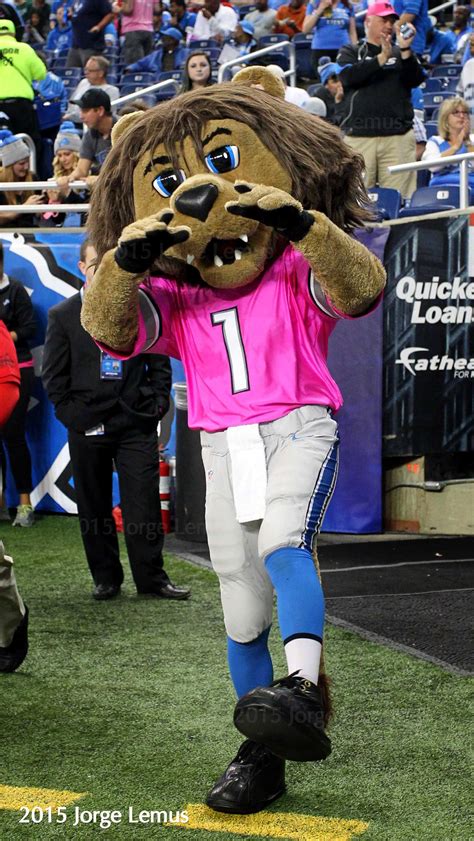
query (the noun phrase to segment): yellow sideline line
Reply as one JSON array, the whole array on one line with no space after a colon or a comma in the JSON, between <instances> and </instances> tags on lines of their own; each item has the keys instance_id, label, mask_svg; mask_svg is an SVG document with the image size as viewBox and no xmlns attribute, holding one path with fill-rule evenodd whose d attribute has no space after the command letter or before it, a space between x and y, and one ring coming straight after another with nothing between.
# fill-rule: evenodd
<instances>
[{"instance_id":1,"label":"yellow sideline line","mask_svg":"<svg viewBox=\"0 0 474 841\"><path fill-rule=\"evenodd\" d=\"M86 793L77 793L65 790L58 790L42 788L8 786L6 785L0 785L0 810L18 810L22 807L26 807L30 809L37 807L44 809L50 807L54 810L60 806L66 806L84 797Z\"/></svg>"},{"instance_id":2,"label":"yellow sideline line","mask_svg":"<svg viewBox=\"0 0 474 841\"><path fill-rule=\"evenodd\" d=\"M349 820L336 818L320 817L294 813L266 812L245 816L217 813L200 804L188 804L186 811L190 820L186 823L173 823L173 827L216 832L226 832L244 835L274 838L295 839L295 841L349 841L353 836L360 835L368 828L369 824L358 820Z\"/></svg>"}]
</instances>

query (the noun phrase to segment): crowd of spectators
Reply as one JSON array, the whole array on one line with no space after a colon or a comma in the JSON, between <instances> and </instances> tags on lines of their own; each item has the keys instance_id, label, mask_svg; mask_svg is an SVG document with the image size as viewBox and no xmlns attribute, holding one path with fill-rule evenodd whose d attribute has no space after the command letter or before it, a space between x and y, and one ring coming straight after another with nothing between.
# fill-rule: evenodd
<instances>
[{"instance_id":1,"label":"crowd of spectators","mask_svg":"<svg viewBox=\"0 0 474 841\"><path fill-rule=\"evenodd\" d=\"M166 74L179 82L181 92L216 83L219 66L231 60L247 59L273 39L276 51L254 61L268 65L286 82L286 99L340 127L348 143L365 158L367 186L394 187L408 201L416 186L417 174L390 175L387 166L470 150L474 108L474 34L470 6L457 5L449 23L444 12L437 19L429 15L427 0L359 0L255 0L254 4L224 0L53 0L9 0L0 3L0 175L2 181L58 178L58 187L37 195L21 190L4 192L4 202L13 205L87 201L88 193L69 188L72 181L85 180L89 191L110 148L112 125L121 114L150 107L156 102L154 93L136 98L138 88L146 88L160 80L160 74ZM435 130L436 110L424 111L422 93L433 68L448 62L459 66L459 74L441 79L439 121ZM311 63L300 71L297 86L288 84L286 55L278 52L279 38L304 44ZM0 214L0 227L21 222L21 226L69 224L65 213L20 214L15 211ZM434 185L447 176L459 179L459 169L434 167L431 175ZM31 174L29 136L36 151L36 173ZM133 101L115 104L124 94L131 94ZM227 79L240 68L238 63L227 72ZM171 88L161 96L174 95L177 89Z\"/></svg>"}]
</instances>

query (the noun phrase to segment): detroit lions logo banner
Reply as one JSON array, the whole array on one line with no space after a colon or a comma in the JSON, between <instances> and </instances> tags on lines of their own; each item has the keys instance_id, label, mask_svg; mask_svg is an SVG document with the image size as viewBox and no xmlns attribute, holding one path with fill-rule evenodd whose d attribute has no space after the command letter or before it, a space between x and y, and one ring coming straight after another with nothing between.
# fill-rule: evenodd
<instances>
[{"instance_id":1,"label":"detroit lions logo banner","mask_svg":"<svg viewBox=\"0 0 474 841\"><path fill-rule=\"evenodd\" d=\"M77 265L80 247L84 235L56 231L43 234L0 233L0 239L4 248L4 270L6 274L22 282L30 295L34 307L37 324L36 336L31 345L35 368L35 387L28 414L27 433L32 458L33 478L32 503L37 510L76 513L66 430L55 418L53 409L44 392L40 379L43 348L49 309L77 292L82 283ZM11 481L7 481L7 499L10 505L17 504Z\"/></svg>"}]
</instances>

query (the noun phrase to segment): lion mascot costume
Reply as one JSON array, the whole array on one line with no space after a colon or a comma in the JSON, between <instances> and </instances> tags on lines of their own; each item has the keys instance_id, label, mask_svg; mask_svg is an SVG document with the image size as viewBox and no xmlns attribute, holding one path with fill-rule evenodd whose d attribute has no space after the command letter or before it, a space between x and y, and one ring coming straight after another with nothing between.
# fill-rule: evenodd
<instances>
[{"instance_id":1,"label":"lion mascot costume","mask_svg":"<svg viewBox=\"0 0 474 841\"><path fill-rule=\"evenodd\" d=\"M360 317L375 308L386 280L381 262L351 235L370 218L361 175L363 161L345 145L336 129L284 100L283 84L264 68L242 70L232 82L184 94L145 112L125 116L113 129L113 147L104 164L93 195L89 223L90 235L98 254L97 271L84 296L82 324L104 350L122 359L143 352L165 353L183 361L187 381L189 426L200 430L206 481L206 524L212 564L219 578L228 647L228 663L237 698L233 723L246 738L235 757L208 794L205 802L216 811L245 814L261 810L285 792L285 760L315 761L327 758L332 748L325 730L329 714L329 697L321 660L325 604L315 559L315 541L337 477L338 445L336 414L343 400L326 364L328 339L339 319ZM289 675L275 681L268 646L274 593Z\"/></svg>"}]
</instances>

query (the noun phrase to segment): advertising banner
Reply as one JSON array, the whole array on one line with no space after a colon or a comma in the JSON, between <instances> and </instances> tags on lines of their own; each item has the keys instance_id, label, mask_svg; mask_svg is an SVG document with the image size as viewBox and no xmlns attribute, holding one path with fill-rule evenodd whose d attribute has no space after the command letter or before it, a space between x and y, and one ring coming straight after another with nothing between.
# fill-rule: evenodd
<instances>
[{"instance_id":1,"label":"advertising banner","mask_svg":"<svg viewBox=\"0 0 474 841\"><path fill-rule=\"evenodd\" d=\"M474 442L474 276L472 231L469 214L438 218L429 217L425 220L392 226L385 252L385 263L388 279L384 302L383 451L385 456L412 456L431 453L453 453L472 450Z\"/></svg>"}]
</instances>

